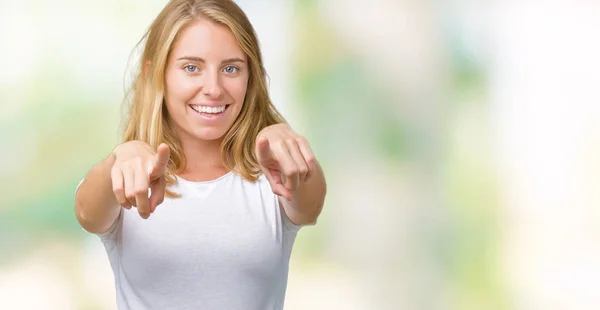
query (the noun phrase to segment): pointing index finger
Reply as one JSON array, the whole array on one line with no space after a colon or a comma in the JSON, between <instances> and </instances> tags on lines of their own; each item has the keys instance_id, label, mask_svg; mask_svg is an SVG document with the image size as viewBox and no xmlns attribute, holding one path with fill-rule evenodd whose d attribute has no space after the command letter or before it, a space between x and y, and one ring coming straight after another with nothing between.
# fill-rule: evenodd
<instances>
[{"instance_id":1,"label":"pointing index finger","mask_svg":"<svg viewBox=\"0 0 600 310\"><path fill-rule=\"evenodd\" d=\"M269 140L265 137L259 137L256 142L257 146L257 156L259 161L263 161L269 159L273 157L270 147L270 145Z\"/></svg>"},{"instance_id":2,"label":"pointing index finger","mask_svg":"<svg viewBox=\"0 0 600 310\"><path fill-rule=\"evenodd\" d=\"M155 157L155 162L150 172L150 177L153 178L159 177L163 175L167 167L170 155L170 150L167 144L161 143L158 148Z\"/></svg>"}]
</instances>

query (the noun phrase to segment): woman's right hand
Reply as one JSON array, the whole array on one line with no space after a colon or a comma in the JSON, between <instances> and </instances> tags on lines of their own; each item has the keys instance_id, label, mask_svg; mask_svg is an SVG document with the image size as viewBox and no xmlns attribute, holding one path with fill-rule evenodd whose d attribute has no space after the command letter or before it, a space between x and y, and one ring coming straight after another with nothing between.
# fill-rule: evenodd
<instances>
[{"instance_id":1,"label":"woman's right hand","mask_svg":"<svg viewBox=\"0 0 600 310\"><path fill-rule=\"evenodd\" d=\"M165 143L160 144L156 152L148 143L140 141L130 141L117 146L114 150L115 161L111 171L111 175L113 192L118 203L125 208L137 207L138 212L142 218L147 219L154 211L164 200L166 186L165 175L170 154L169 148ZM148 198L148 191L150 188L151 194Z\"/></svg>"}]
</instances>

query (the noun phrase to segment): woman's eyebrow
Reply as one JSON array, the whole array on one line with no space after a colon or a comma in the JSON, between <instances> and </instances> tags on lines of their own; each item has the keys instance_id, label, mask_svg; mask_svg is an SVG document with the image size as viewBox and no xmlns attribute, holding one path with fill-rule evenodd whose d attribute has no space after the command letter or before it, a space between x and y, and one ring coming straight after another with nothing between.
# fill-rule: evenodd
<instances>
[{"instance_id":1,"label":"woman's eyebrow","mask_svg":"<svg viewBox=\"0 0 600 310\"><path fill-rule=\"evenodd\" d=\"M199 62L203 63L207 62L202 58L200 57L190 56L184 56L177 59L180 60L185 60ZM227 63L231 63L238 62L245 63L245 61L243 59L236 57L232 58L230 58L226 59L221 62L222 64Z\"/></svg>"}]
</instances>

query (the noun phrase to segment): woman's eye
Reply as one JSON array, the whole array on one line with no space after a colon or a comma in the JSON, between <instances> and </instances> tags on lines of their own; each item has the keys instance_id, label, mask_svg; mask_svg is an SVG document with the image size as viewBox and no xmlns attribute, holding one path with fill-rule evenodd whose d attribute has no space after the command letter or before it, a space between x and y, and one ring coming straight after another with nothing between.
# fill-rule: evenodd
<instances>
[{"instance_id":1,"label":"woman's eye","mask_svg":"<svg viewBox=\"0 0 600 310\"><path fill-rule=\"evenodd\" d=\"M232 74L237 72L238 70L238 68L234 66L228 66L224 68L224 71L229 74Z\"/></svg>"},{"instance_id":2,"label":"woman's eye","mask_svg":"<svg viewBox=\"0 0 600 310\"><path fill-rule=\"evenodd\" d=\"M183 68L188 72L193 73L198 71L198 70L197 66L193 65L187 65Z\"/></svg>"}]
</instances>

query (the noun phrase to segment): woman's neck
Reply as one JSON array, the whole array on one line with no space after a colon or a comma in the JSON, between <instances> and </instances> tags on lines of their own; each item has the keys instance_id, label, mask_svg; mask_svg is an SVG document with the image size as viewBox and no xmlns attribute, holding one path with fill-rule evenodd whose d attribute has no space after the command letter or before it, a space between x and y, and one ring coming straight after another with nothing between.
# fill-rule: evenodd
<instances>
[{"instance_id":1,"label":"woman's neck","mask_svg":"<svg viewBox=\"0 0 600 310\"><path fill-rule=\"evenodd\" d=\"M178 174L183 178L189 181L197 181L197 182L213 180L229 172L223 164L221 158L221 139L208 141L195 139L182 139L181 144L186 160L186 166L182 173Z\"/></svg>"}]
</instances>

